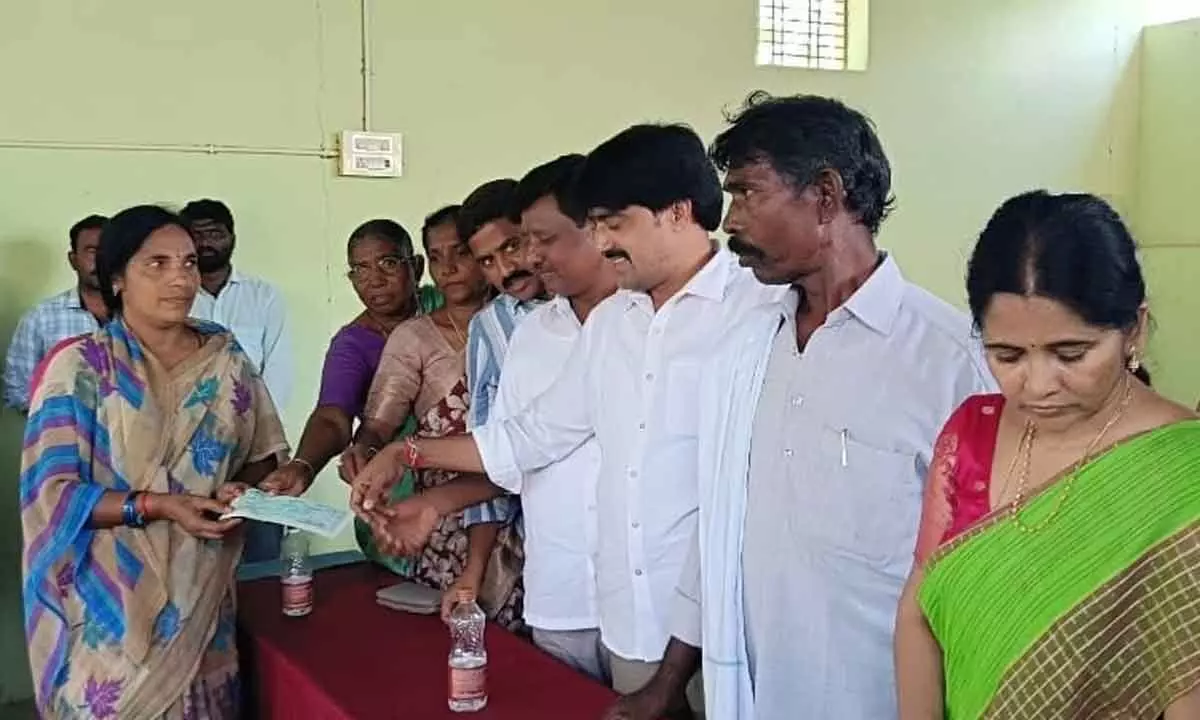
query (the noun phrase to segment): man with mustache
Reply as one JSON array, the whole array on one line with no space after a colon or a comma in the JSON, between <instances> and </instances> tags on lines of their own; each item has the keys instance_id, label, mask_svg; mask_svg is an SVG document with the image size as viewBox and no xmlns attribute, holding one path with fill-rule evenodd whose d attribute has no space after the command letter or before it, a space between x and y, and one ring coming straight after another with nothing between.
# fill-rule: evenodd
<instances>
[{"instance_id":1,"label":"man with mustache","mask_svg":"<svg viewBox=\"0 0 1200 720\"><path fill-rule=\"evenodd\" d=\"M526 262L554 298L531 312L513 332L490 419L516 414L544 392L564 370L584 322L598 304L617 290L616 276L595 245L587 226L565 215L573 182L585 158L581 155L566 155L532 169L516 186L510 219L519 223L526 243ZM608 682L608 671L601 644L596 607L596 590L592 555L595 543L595 497L601 453L593 438L543 470L522 474L517 484L503 488L520 496L524 534L524 617L537 647L596 680Z\"/></svg>"},{"instance_id":2,"label":"man with mustache","mask_svg":"<svg viewBox=\"0 0 1200 720\"><path fill-rule=\"evenodd\" d=\"M195 298L191 314L195 318L215 322L230 330L260 372L280 413L286 410L290 397L293 373L286 309L282 296L274 286L261 279L240 273L231 264L236 242L232 212L223 202L204 198L188 203L181 212L195 243L202 286Z\"/></svg>"},{"instance_id":3,"label":"man with mustache","mask_svg":"<svg viewBox=\"0 0 1200 720\"><path fill-rule=\"evenodd\" d=\"M526 265L525 242L518 224L509 217L518 181L506 178L487 182L475 189L463 202L457 220L457 230L498 295L468 323L466 372L470 401L467 418L468 429L486 423L495 402L511 336L524 317L545 301L545 290L541 281ZM462 524L469 529L470 557L488 559L500 527L517 517L521 505L515 496L499 496L463 509ZM486 568L467 567L443 598L451 601L460 589L478 590Z\"/></svg>"},{"instance_id":4,"label":"man with mustache","mask_svg":"<svg viewBox=\"0 0 1200 720\"><path fill-rule=\"evenodd\" d=\"M179 214L187 224L196 247L198 269L201 275L201 289L195 296L191 310L191 317L214 322L230 330L262 376L277 410L281 413L285 411L290 397L293 369L284 300L275 287L261 279L240 273L231 264L236 242L234 220L230 209L221 201L202 199L189 202ZM281 545L281 528L277 525L250 521L246 525L243 563L278 559Z\"/></svg>"},{"instance_id":5,"label":"man with mustache","mask_svg":"<svg viewBox=\"0 0 1200 720\"><path fill-rule=\"evenodd\" d=\"M703 657L707 711L723 720L790 720L794 718L885 720L897 717L892 641L897 602L911 566L924 482L940 427L965 397L995 387L966 315L905 280L894 258L876 246L875 236L892 207L890 164L868 118L835 100L816 96L773 97L757 92L716 139L710 151L733 198L724 222L732 248L762 282L789 289L782 302L747 316L744 323L720 339L704 385L698 387L700 523L678 590L666 663L645 690L622 700L608 718L654 719Z\"/></svg>"},{"instance_id":6,"label":"man with mustache","mask_svg":"<svg viewBox=\"0 0 1200 720\"><path fill-rule=\"evenodd\" d=\"M30 385L39 362L59 343L66 339L93 332L109 318L100 294L95 263L96 252L107 217L91 215L75 223L69 230L70 249L66 257L77 278L75 287L43 301L24 315L18 323L7 353L4 375L4 403L8 406L23 413L27 412L32 389Z\"/></svg>"},{"instance_id":7,"label":"man with mustache","mask_svg":"<svg viewBox=\"0 0 1200 720\"><path fill-rule=\"evenodd\" d=\"M471 397L468 419L469 428L486 422L497 391L509 340L519 320L545 300L545 290L541 281L527 266L525 258L525 242L518 224L508 217L518 181L506 178L489 181L476 188L463 202L457 222L458 231L498 295L468 323L467 376Z\"/></svg>"},{"instance_id":8,"label":"man with mustache","mask_svg":"<svg viewBox=\"0 0 1200 720\"><path fill-rule=\"evenodd\" d=\"M351 499L356 508L371 518L382 541L407 550L421 545L440 515L500 492L484 479L465 478L386 509L381 507L382 494L406 466L485 472L496 484L511 488L524 474L544 470L593 438L602 452L597 491L596 582L601 637L611 668L613 687L624 694L638 690L653 674L662 656L676 587L697 523L697 389L707 381L704 367L716 339L738 325L751 310L780 296L782 291L761 285L710 237L720 224L723 198L718 177L698 135L682 125L636 125L605 141L588 155L573 192L573 217L590 219L598 246L609 260L622 289L593 309L559 377L520 413L475 428L471 436L396 443L381 451L359 475Z\"/></svg>"}]
</instances>

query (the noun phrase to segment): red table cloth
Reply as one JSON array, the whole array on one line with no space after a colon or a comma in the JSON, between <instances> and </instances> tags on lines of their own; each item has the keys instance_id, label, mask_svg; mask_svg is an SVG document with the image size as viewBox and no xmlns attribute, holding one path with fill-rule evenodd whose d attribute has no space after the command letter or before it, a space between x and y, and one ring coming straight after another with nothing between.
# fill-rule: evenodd
<instances>
[{"instance_id":1,"label":"red table cloth","mask_svg":"<svg viewBox=\"0 0 1200 720\"><path fill-rule=\"evenodd\" d=\"M374 602L376 589L398 582L396 577L363 563L318 571L315 577L315 606L309 617L293 618L282 616L280 582L274 577L239 584L239 619L245 684L252 717L268 720L419 720L439 718L478 718L482 720L597 720L616 698L613 692L536 649L532 644L494 625L487 627L489 705L482 711L470 714L453 714L447 707L449 632L437 616L417 616L385 608Z\"/></svg>"}]
</instances>

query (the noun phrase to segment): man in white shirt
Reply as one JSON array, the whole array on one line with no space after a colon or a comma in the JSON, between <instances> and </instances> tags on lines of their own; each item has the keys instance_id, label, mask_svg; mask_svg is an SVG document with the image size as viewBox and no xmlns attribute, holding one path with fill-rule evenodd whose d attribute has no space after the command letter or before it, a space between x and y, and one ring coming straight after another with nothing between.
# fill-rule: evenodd
<instances>
[{"instance_id":1,"label":"man in white shirt","mask_svg":"<svg viewBox=\"0 0 1200 720\"><path fill-rule=\"evenodd\" d=\"M263 280L239 273L232 267L232 256L236 242L233 217L229 208L220 201L204 199L188 203L180 213L195 242L202 287L194 299L191 313L192 317L217 323L230 331L262 376L277 410L281 413L286 409L291 390L293 368L284 301L277 289ZM248 563L278 559L281 546L280 526L252 521L247 524L242 561Z\"/></svg>"},{"instance_id":2,"label":"man in white shirt","mask_svg":"<svg viewBox=\"0 0 1200 720\"><path fill-rule=\"evenodd\" d=\"M965 397L994 388L967 316L904 279L894 259L877 249L874 237L892 205L889 163L867 117L832 99L809 96L775 98L756 93L710 150L718 167L729 170L724 185L733 198L724 223L732 248L761 281L792 288L775 308L761 308L723 338L705 384L699 390L700 520L674 608L671 643L657 677L642 691L622 700L608 717L654 719L703 655L706 707L711 716L727 720L886 720L897 717L892 654L893 619L914 546L924 480L941 425Z\"/></svg>"},{"instance_id":3,"label":"man in white shirt","mask_svg":"<svg viewBox=\"0 0 1200 720\"><path fill-rule=\"evenodd\" d=\"M585 157L569 154L532 169L515 188L511 211L526 239L525 261L555 298L530 312L513 332L490 417L496 419L516 414L543 393L563 371L584 323L593 309L617 289L616 273L597 248L586 227L563 214L569 188ZM600 468L600 448L593 437L557 462L521 476L512 490L520 494L524 532L524 617L536 645L559 660L600 681L608 682L607 664L601 646L593 560L596 528L596 485Z\"/></svg>"},{"instance_id":4,"label":"man in white shirt","mask_svg":"<svg viewBox=\"0 0 1200 720\"><path fill-rule=\"evenodd\" d=\"M292 388L293 369L285 303L279 291L266 281L240 273L231 264L236 242L233 217L229 208L220 201L204 199L188 203L180 213L195 241L202 286L194 301L191 314L195 318L214 322L230 330L263 377L277 410L282 414L287 408Z\"/></svg>"},{"instance_id":5,"label":"man in white shirt","mask_svg":"<svg viewBox=\"0 0 1200 720\"><path fill-rule=\"evenodd\" d=\"M750 310L781 295L780 291L761 285L709 236L719 225L723 199L717 175L696 133L683 126L637 125L601 144L588 155L572 195L572 217L590 219L598 244L614 268L622 289L600 304L589 317L560 377L519 414L475 428L471 436L397 443L380 452L357 478L351 502L371 519L382 541L399 550L420 547L437 517L499 491L480 480L467 479L438 488L389 509L381 506L381 495L406 465L486 472L494 484L510 489L524 474L551 466L594 437L601 450L602 461L597 490L597 594L602 640L610 660L615 689L630 693L647 680L662 656L675 589L697 523L696 391L714 339L738 324Z\"/></svg>"}]
</instances>

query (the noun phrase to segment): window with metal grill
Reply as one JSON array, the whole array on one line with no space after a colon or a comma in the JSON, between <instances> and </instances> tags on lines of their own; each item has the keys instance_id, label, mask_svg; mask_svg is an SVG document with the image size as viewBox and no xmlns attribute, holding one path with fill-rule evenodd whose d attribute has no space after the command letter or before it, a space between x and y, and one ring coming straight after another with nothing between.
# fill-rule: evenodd
<instances>
[{"instance_id":1,"label":"window with metal grill","mask_svg":"<svg viewBox=\"0 0 1200 720\"><path fill-rule=\"evenodd\" d=\"M757 64L831 70L864 69L857 60L854 45L860 36L851 32L852 24L858 20L857 11L861 8L865 18L865 2L852 0L758 0L758 25Z\"/></svg>"}]
</instances>

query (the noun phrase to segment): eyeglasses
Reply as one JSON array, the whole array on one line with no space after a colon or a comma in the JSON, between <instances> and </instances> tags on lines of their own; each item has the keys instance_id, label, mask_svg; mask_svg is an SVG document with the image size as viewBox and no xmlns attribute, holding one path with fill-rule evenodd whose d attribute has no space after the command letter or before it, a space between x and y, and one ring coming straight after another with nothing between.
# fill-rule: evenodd
<instances>
[{"instance_id":1,"label":"eyeglasses","mask_svg":"<svg viewBox=\"0 0 1200 720\"><path fill-rule=\"evenodd\" d=\"M373 263L363 263L351 266L346 276L353 281L363 280L373 271L378 272L385 276L396 276L407 270L412 265L413 257L385 256L379 258Z\"/></svg>"}]
</instances>

